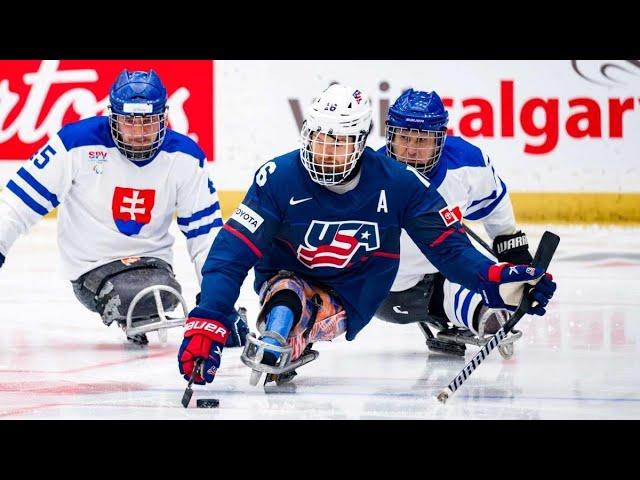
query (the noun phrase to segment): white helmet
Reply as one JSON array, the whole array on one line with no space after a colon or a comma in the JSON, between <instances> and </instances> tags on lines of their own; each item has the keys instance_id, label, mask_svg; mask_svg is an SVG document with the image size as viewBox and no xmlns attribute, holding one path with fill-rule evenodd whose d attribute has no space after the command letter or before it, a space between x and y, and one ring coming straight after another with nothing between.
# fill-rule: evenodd
<instances>
[{"instance_id":1,"label":"white helmet","mask_svg":"<svg viewBox=\"0 0 640 480\"><path fill-rule=\"evenodd\" d=\"M314 182L323 185L335 185L340 183L352 172L364 150L367 137L371 127L372 107L368 96L359 89L337 84L327 88L308 108L301 132L301 157L303 165Z\"/></svg>"}]
</instances>

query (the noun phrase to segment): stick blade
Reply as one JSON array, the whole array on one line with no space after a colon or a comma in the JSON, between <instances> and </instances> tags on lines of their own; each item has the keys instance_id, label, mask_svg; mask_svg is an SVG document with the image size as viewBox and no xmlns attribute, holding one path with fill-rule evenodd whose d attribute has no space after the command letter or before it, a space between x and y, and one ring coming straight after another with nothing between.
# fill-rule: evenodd
<instances>
[{"instance_id":1,"label":"stick blade","mask_svg":"<svg viewBox=\"0 0 640 480\"><path fill-rule=\"evenodd\" d=\"M532 263L534 267L547 269L556 250L559 244L560 240L559 236L549 231L545 231L540 241Z\"/></svg>"},{"instance_id":2,"label":"stick blade","mask_svg":"<svg viewBox=\"0 0 640 480\"><path fill-rule=\"evenodd\" d=\"M189 404L193 394L193 391L190 386L187 386L183 395L182 400L181 402L184 408L187 408Z\"/></svg>"}]
</instances>

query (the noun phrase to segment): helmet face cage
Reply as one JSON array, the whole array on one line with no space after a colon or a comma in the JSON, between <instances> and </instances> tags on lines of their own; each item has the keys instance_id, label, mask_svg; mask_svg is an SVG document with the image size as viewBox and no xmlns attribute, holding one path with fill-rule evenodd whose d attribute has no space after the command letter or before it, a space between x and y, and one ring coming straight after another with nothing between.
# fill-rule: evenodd
<instances>
[{"instance_id":1,"label":"helmet face cage","mask_svg":"<svg viewBox=\"0 0 640 480\"><path fill-rule=\"evenodd\" d=\"M305 121L301 133L301 159L312 180L321 185L327 186L340 184L352 172L364 150L368 132L362 131L355 135L335 134L331 128L325 133L320 127L312 131Z\"/></svg>"},{"instance_id":2,"label":"helmet face cage","mask_svg":"<svg viewBox=\"0 0 640 480\"><path fill-rule=\"evenodd\" d=\"M388 156L413 167L422 174L428 173L437 165L446 139L447 132L446 128L438 130L422 130L414 128L405 128L386 124L386 152Z\"/></svg>"},{"instance_id":3,"label":"helmet face cage","mask_svg":"<svg viewBox=\"0 0 640 480\"><path fill-rule=\"evenodd\" d=\"M110 105L109 107L110 128L112 137L119 151L128 159L134 161L142 161L147 160L153 157L163 142L166 134L166 118L168 107L165 107L163 112L158 114L116 113Z\"/></svg>"}]
</instances>

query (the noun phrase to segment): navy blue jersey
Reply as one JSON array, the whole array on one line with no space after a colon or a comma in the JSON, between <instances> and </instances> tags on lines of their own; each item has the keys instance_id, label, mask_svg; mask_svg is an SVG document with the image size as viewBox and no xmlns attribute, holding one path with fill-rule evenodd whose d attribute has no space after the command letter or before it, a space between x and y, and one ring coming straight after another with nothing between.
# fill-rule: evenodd
<instances>
[{"instance_id":1,"label":"navy blue jersey","mask_svg":"<svg viewBox=\"0 0 640 480\"><path fill-rule=\"evenodd\" d=\"M473 290L479 290L482 279L492 262L473 248L456 219L435 188L429 188L429 182L414 170L366 147L361 158L361 175L358 185L352 190L342 194L336 193L312 181L301 163L298 149L260 166L246 196L215 240L203 268L202 301L190 316L215 319L223 323L232 311L249 268L255 266L255 290L280 270L291 271L307 281L330 289L341 301L347 312L347 339L351 341L370 320L392 285L399 264L401 227L405 229L424 253L445 275Z\"/></svg>"}]
</instances>

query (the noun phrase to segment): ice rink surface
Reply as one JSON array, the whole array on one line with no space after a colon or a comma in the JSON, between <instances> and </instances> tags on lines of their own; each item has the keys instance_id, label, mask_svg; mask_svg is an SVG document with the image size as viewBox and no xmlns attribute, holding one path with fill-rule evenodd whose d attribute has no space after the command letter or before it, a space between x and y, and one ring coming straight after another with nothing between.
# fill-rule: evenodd
<instances>
[{"instance_id":1,"label":"ice rink surface","mask_svg":"<svg viewBox=\"0 0 640 480\"><path fill-rule=\"evenodd\" d=\"M299 369L294 383L280 387L249 386L249 369L240 362L240 348L225 349L220 370L213 384L195 387L190 409L179 404L186 384L178 372L176 357L183 330L171 329L167 346L161 346L155 333L149 334L150 345L145 348L130 346L117 326L105 327L97 314L89 312L75 299L69 282L62 277L56 239L56 221L43 220L15 243L0 273L0 419L640 419L640 228L568 226L524 226L534 250L545 228L561 235L561 242L550 268L559 287L545 317L525 317L516 327L524 332L513 358L505 361L495 350L445 406L433 398L465 364L464 359L428 353L422 334L415 325L399 326L373 320L352 343L343 339L313 345L320 353L319 359ZM174 267L190 308L194 306L197 289L194 270L188 258L182 234L172 226L176 238ZM248 308L252 332L257 306L250 273L237 304ZM195 409L196 398L219 398L218 409ZM469 360L478 348L469 345L465 359Z\"/></svg>"}]
</instances>

